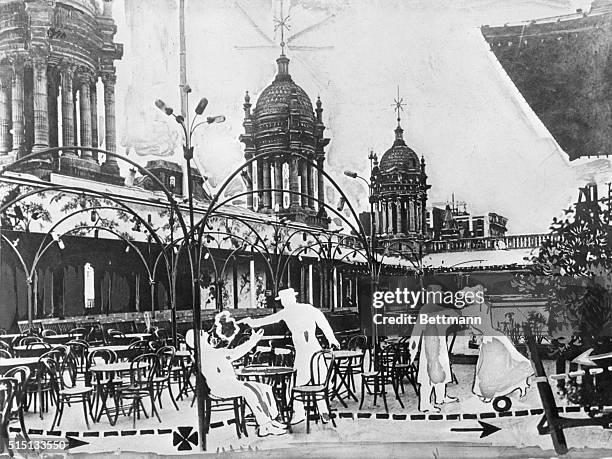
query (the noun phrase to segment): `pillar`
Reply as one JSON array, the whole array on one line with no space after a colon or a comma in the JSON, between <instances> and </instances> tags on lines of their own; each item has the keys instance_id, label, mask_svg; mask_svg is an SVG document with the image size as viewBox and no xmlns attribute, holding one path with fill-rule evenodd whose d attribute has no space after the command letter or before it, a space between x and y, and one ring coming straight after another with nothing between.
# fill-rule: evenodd
<instances>
[{"instance_id":1,"label":"pillar","mask_svg":"<svg viewBox=\"0 0 612 459\"><path fill-rule=\"evenodd\" d=\"M49 127L48 124L48 107L47 84L47 64L46 59L38 57L33 60L33 97L34 131L34 140L33 151L39 151L48 148L49 143L48 138Z\"/></svg>"},{"instance_id":2,"label":"pillar","mask_svg":"<svg viewBox=\"0 0 612 459\"><path fill-rule=\"evenodd\" d=\"M377 230L378 230L378 234L383 234L384 230L384 223L385 225L384 218L384 205L383 203L380 199L377 204L379 217L378 220L379 220L379 224Z\"/></svg>"},{"instance_id":3,"label":"pillar","mask_svg":"<svg viewBox=\"0 0 612 459\"><path fill-rule=\"evenodd\" d=\"M270 165L271 159L263 159L263 184L262 189L268 190L272 188L271 183L271 174ZM271 191L264 191L263 196L263 204L264 210L271 210L271 197L272 199Z\"/></svg>"},{"instance_id":4,"label":"pillar","mask_svg":"<svg viewBox=\"0 0 612 459\"><path fill-rule=\"evenodd\" d=\"M247 207L250 211L254 209L253 202L253 171L255 163L250 163L247 167L247 169L243 172L247 174L246 186L248 195L247 193L246 197ZM252 155L247 158L247 159L251 159Z\"/></svg>"},{"instance_id":5,"label":"pillar","mask_svg":"<svg viewBox=\"0 0 612 459\"><path fill-rule=\"evenodd\" d=\"M104 88L104 102L105 124L105 150L112 152L116 152L116 132L115 109L115 91L116 75L113 73L105 73L102 77ZM119 169L116 158L109 155L107 155L104 162L101 166L101 170L106 173L114 175L119 175Z\"/></svg>"},{"instance_id":6,"label":"pillar","mask_svg":"<svg viewBox=\"0 0 612 459\"><path fill-rule=\"evenodd\" d=\"M382 224L381 229L381 234L385 234L387 231L387 205L386 201L382 201L381 204L381 220Z\"/></svg>"},{"instance_id":7,"label":"pillar","mask_svg":"<svg viewBox=\"0 0 612 459\"><path fill-rule=\"evenodd\" d=\"M257 308L257 299L256 290L257 290L255 270L255 260L251 259L249 263L250 281L250 308Z\"/></svg>"},{"instance_id":8,"label":"pillar","mask_svg":"<svg viewBox=\"0 0 612 459\"><path fill-rule=\"evenodd\" d=\"M12 127L13 131L12 144L12 152L16 157L25 141L24 108L24 67L23 62L13 62L12 90L11 94L12 100Z\"/></svg>"},{"instance_id":9,"label":"pillar","mask_svg":"<svg viewBox=\"0 0 612 459\"><path fill-rule=\"evenodd\" d=\"M414 200L411 200L409 204L410 210L410 230L414 232L415 230L416 232L416 208Z\"/></svg>"},{"instance_id":10,"label":"pillar","mask_svg":"<svg viewBox=\"0 0 612 459\"><path fill-rule=\"evenodd\" d=\"M304 209L308 207L310 201L309 197L310 195L308 191L308 169L309 169L308 165L303 158L300 162L300 191L303 195L301 197L301 205Z\"/></svg>"},{"instance_id":11,"label":"pillar","mask_svg":"<svg viewBox=\"0 0 612 459\"><path fill-rule=\"evenodd\" d=\"M92 76L90 83L90 100L91 122L91 127L92 147L99 147L98 136L98 124L97 91L97 84L98 76ZM97 157L97 154L94 154L94 157Z\"/></svg>"},{"instance_id":12,"label":"pillar","mask_svg":"<svg viewBox=\"0 0 612 459\"><path fill-rule=\"evenodd\" d=\"M64 65L61 69L60 73L61 83L61 105L62 127L62 146L71 146L75 145L74 130L75 121L74 118L74 102L73 87L74 67L70 65ZM64 155L75 155L74 150L68 150L64 151Z\"/></svg>"},{"instance_id":13,"label":"pillar","mask_svg":"<svg viewBox=\"0 0 612 459\"><path fill-rule=\"evenodd\" d=\"M58 75L56 69L51 70L53 71L49 71L47 75L48 79L48 113L49 135L49 147L55 147L59 146L58 123L58 97L59 93L58 86Z\"/></svg>"},{"instance_id":14,"label":"pillar","mask_svg":"<svg viewBox=\"0 0 612 459\"><path fill-rule=\"evenodd\" d=\"M279 210L283 209L283 191L279 191L283 189L282 164L282 160L279 156L273 161L274 179L274 188L278 190L274 192L275 204L275 208L277 205Z\"/></svg>"},{"instance_id":15,"label":"pillar","mask_svg":"<svg viewBox=\"0 0 612 459\"><path fill-rule=\"evenodd\" d=\"M307 167L308 194L309 195L308 204L309 209L315 209L314 190L314 167L308 162Z\"/></svg>"},{"instance_id":16,"label":"pillar","mask_svg":"<svg viewBox=\"0 0 612 459\"><path fill-rule=\"evenodd\" d=\"M3 74L0 77L0 156L6 156L12 149L12 140L10 131L12 122L12 117L11 113L12 109L11 105L11 96L12 82L7 67L3 66L0 70Z\"/></svg>"},{"instance_id":17,"label":"pillar","mask_svg":"<svg viewBox=\"0 0 612 459\"><path fill-rule=\"evenodd\" d=\"M256 186L258 191L258 205L256 210L260 210L263 206L263 193L260 191L264 188L263 185L263 180L264 160L259 158L256 162L257 174L257 182Z\"/></svg>"},{"instance_id":18,"label":"pillar","mask_svg":"<svg viewBox=\"0 0 612 459\"><path fill-rule=\"evenodd\" d=\"M403 212L402 207L402 202L399 198L396 202L396 226L397 228L396 233L399 234L404 233L402 226L402 214Z\"/></svg>"},{"instance_id":19,"label":"pillar","mask_svg":"<svg viewBox=\"0 0 612 459\"><path fill-rule=\"evenodd\" d=\"M290 207L295 208L300 206L299 184L298 167L298 159L294 157L290 159L289 165L290 167L289 176L290 198Z\"/></svg>"},{"instance_id":20,"label":"pillar","mask_svg":"<svg viewBox=\"0 0 612 459\"><path fill-rule=\"evenodd\" d=\"M86 73L78 75L79 108L80 145L84 147L91 147L92 143L91 120L91 109L90 86L90 75ZM91 151L84 151L80 154L82 159L93 160Z\"/></svg>"},{"instance_id":21,"label":"pillar","mask_svg":"<svg viewBox=\"0 0 612 459\"><path fill-rule=\"evenodd\" d=\"M312 305L314 301L313 280L313 266L311 262L308 266L308 303Z\"/></svg>"},{"instance_id":22,"label":"pillar","mask_svg":"<svg viewBox=\"0 0 612 459\"><path fill-rule=\"evenodd\" d=\"M324 185L324 177L322 172L323 170L324 160L325 159L321 158L317 160L317 174L318 182L317 186L318 186L319 213L326 215L324 204L325 200Z\"/></svg>"}]
</instances>

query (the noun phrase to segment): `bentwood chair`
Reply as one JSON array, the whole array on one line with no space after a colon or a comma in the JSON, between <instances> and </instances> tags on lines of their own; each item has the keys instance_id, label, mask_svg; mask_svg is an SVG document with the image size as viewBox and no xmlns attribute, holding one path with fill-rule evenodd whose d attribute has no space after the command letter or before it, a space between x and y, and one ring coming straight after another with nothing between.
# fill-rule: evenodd
<instances>
[{"instance_id":1,"label":"bentwood chair","mask_svg":"<svg viewBox=\"0 0 612 459\"><path fill-rule=\"evenodd\" d=\"M10 351L6 349L0 349L0 358L12 358L12 355Z\"/></svg>"},{"instance_id":2,"label":"bentwood chair","mask_svg":"<svg viewBox=\"0 0 612 459\"><path fill-rule=\"evenodd\" d=\"M50 430L54 430L55 426L59 426L63 415L65 405L70 406L77 403L82 404L83 412L87 428L90 428L88 416L88 412L94 422L95 418L92 412L91 396L93 391L93 387L80 386L76 386L76 380L77 372L75 360L69 353L60 365L55 360L48 358L43 359L43 364L50 375L52 379L52 387L57 400L56 413Z\"/></svg>"},{"instance_id":3,"label":"bentwood chair","mask_svg":"<svg viewBox=\"0 0 612 459\"><path fill-rule=\"evenodd\" d=\"M376 406L377 396L382 396L386 412L388 413L388 408L386 394L386 386L390 384L392 385L396 398L403 409L404 407L403 402L399 396L398 389L399 383L395 367L398 360L398 355L395 346L390 346L377 352L375 358L378 369L373 371L363 371L361 379L361 399L359 409L362 408L365 396L365 390L374 395L374 406Z\"/></svg>"},{"instance_id":4,"label":"bentwood chair","mask_svg":"<svg viewBox=\"0 0 612 459\"><path fill-rule=\"evenodd\" d=\"M324 400L333 425L336 428L335 418L331 416L332 410L330 404L330 396L332 389L332 378L335 370L334 366L335 362L332 352L328 350L322 350L317 352L312 356L310 368L311 372L311 379L307 384L293 387L290 404L290 411L294 413L294 402L299 401L303 403L306 416L307 433L310 433L310 414L311 412L317 423L321 413L319 412L318 403Z\"/></svg>"},{"instance_id":5,"label":"bentwood chair","mask_svg":"<svg viewBox=\"0 0 612 459\"><path fill-rule=\"evenodd\" d=\"M13 452L10 447L8 427L11 417L11 413L13 402L13 400L18 382L15 378L5 378L0 378L0 453L3 453L6 446L10 456L13 457Z\"/></svg>"},{"instance_id":6,"label":"bentwood chair","mask_svg":"<svg viewBox=\"0 0 612 459\"><path fill-rule=\"evenodd\" d=\"M133 417L133 429L136 425L136 417L140 418L140 410L148 418L143 402L148 397L151 401L151 410L161 424L161 419L155 405L155 388L153 383L153 379L156 373L158 364L158 360L155 354L148 353L140 355L133 359L130 366L130 385L119 387L119 398L122 404L124 400L132 401L130 411Z\"/></svg>"},{"instance_id":7,"label":"bentwood chair","mask_svg":"<svg viewBox=\"0 0 612 459\"><path fill-rule=\"evenodd\" d=\"M213 412L220 412L233 411L234 415L233 423L234 423L237 436L240 440L242 433L248 438L248 433L246 425L245 413L246 409L246 403L243 397L220 397L212 394L206 382L206 379L203 377L205 400L205 418L204 420L205 430L208 434L211 422L211 416Z\"/></svg>"},{"instance_id":8,"label":"bentwood chair","mask_svg":"<svg viewBox=\"0 0 612 459\"><path fill-rule=\"evenodd\" d=\"M177 404L172 389L172 381L171 381L173 366L175 363L175 349L171 346L164 346L156 351L156 354L158 361L157 371L152 380L155 391L155 399L157 399L161 410L163 408L161 399L163 390L167 389L171 400L176 410L180 410Z\"/></svg>"},{"instance_id":9,"label":"bentwood chair","mask_svg":"<svg viewBox=\"0 0 612 459\"><path fill-rule=\"evenodd\" d=\"M24 409L26 405L26 386L29 379L31 371L27 366L18 366L20 367L15 367L6 372L4 376L7 377L14 378L17 382L13 401L13 405L11 413L11 418L15 418L19 420L21 429L21 433L28 442L30 439L25 425L24 416Z\"/></svg>"}]
</instances>

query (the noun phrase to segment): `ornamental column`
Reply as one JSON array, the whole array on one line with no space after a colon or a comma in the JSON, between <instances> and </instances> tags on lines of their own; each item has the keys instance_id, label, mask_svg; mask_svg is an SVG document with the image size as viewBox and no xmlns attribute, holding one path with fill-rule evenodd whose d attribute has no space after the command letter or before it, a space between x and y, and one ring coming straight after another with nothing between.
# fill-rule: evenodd
<instances>
[{"instance_id":1,"label":"ornamental column","mask_svg":"<svg viewBox=\"0 0 612 459\"><path fill-rule=\"evenodd\" d=\"M318 158L317 161L318 194L319 206L318 205L319 212L322 216L326 216L327 214L325 210L324 204L325 200L324 183L324 177L322 172L324 163L324 158Z\"/></svg>"},{"instance_id":2,"label":"ornamental column","mask_svg":"<svg viewBox=\"0 0 612 459\"><path fill-rule=\"evenodd\" d=\"M302 208L306 209L309 205L310 200L309 197L310 195L308 191L308 170L309 168L306 160L302 159L300 161L300 182L301 186L300 190L303 195L301 197L301 204Z\"/></svg>"},{"instance_id":3,"label":"ornamental column","mask_svg":"<svg viewBox=\"0 0 612 459\"><path fill-rule=\"evenodd\" d=\"M65 65L60 69L61 87L61 105L62 127L62 143L63 147L75 145L74 130L74 103L73 88L74 66L70 65ZM67 155L76 156L74 150L64 150L64 154Z\"/></svg>"},{"instance_id":4,"label":"ornamental column","mask_svg":"<svg viewBox=\"0 0 612 459\"><path fill-rule=\"evenodd\" d=\"M290 208L295 208L300 206L299 184L298 169L298 159L294 157L290 159L289 166L290 164L289 179L289 184L291 193L290 196Z\"/></svg>"},{"instance_id":5,"label":"ornamental column","mask_svg":"<svg viewBox=\"0 0 612 459\"><path fill-rule=\"evenodd\" d=\"M274 188L278 190L274 192L275 200L275 208L277 205L279 210L283 209L283 191L279 191L283 189L282 164L282 159L278 156L274 161L273 165L274 173Z\"/></svg>"},{"instance_id":6,"label":"ornamental column","mask_svg":"<svg viewBox=\"0 0 612 459\"><path fill-rule=\"evenodd\" d=\"M0 156L6 156L12 149L12 140L10 131L12 122L11 111L11 88L12 84L10 76L8 72L8 67L3 66L0 70L2 74L0 77Z\"/></svg>"},{"instance_id":7,"label":"ornamental column","mask_svg":"<svg viewBox=\"0 0 612 459\"><path fill-rule=\"evenodd\" d=\"M90 81L90 100L91 122L91 143L92 147L98 147L98 132L97 99L97 85L98 75L93 75ZM94 154L94 157L97 157L97 154Z\"/></svg>"},{"instance_id":8,"label":"ornamental column","mask_svg":"<svg viewBox=\"0 0 612 459\"><path fill-rule=\"evenodd\" d=\"M315 210L314 187L314 166L309 163L307 165L307 183L309 199L308 200L308 208Z\"/></svg>"},{"instance_id":9,"label":"ornamental column","mask_svg":"<svg viewBox=\"0 0 612 459\"><path fill-rule=\"evenodd\" d=\"M33 103L34 125L34 140L33 151L39 151L48 148L49 144L48 137L49 128L48 123L48 106L47 83L47 64L46 59L39 57L33 58Z\"/></svg>"},{"instance_id":10,"label":"ornamental column","mask_svg":"<svg viewBox=\"0 0 612 459\"><path fill-rule=\"evenodd\" d=\"M102 77L104 88L104 102L105 124L105 149L110 152L116 152L116 138L115 115L115 91L116 75L113 73L104 73ZM113 175L120 175L119 168L115 157L107 155L105 161L101 166L101 171Z\"/></svg>"},{"instance_id":11,"label":"ornamental column","mask_svg":"<svg viewBox=\"0 0 612 459\"><path fill-rule=\"evenodd\" d=\"M16 158L25 141L24 108L24 65L23 61L13 62L12 89L11 95L12 99L12 127L13 131L12 146L12 152Z\"/></svg>"},{"instance_id":12,"label":"ornamental column","mask_svg":"<svg viewBox=\"0 0 612 459\"><path fill-rule=\"evenodd\" d=\"M397 229L396 233L398 234L402 234L404 232L402 226L402 202L399 197L396 202L396 225Z\"/></svg>"},{"instance_id":13,"label":"ornamental column","mask_svg":"<svg viewBox=\"0 0 612 459\"><path fill-rule=\"evenodd\" d=\"M256 188L258 192L257 197L258 195L258 200L256 212L263 208L263 192L261 191L263 188L263 178L264 162L261 158L256 160L256 166L257 170L256 173L257 179Z\"/></svg>"},{"instance_id":14,"label":"ornamental column","mask_svg":"<svg viewBox=\"0 0 612 459\"><path fill-rule=\"evenodd\" d=\"M80 145L84 147L91 147L92 143L91 122L91 109L90 86L90 75L87 73L83 73L78 76L79 88L79 110L80 132ZM81 154L81 158L87 160L93 160L91 151L82 150Z\"/></svg>"},{"instance_id":15,"label":"ornamental column","mask_svg":"<svg viewBox=\"0 0 612 459\"><path fill-rule=\"evenodd\" d=\"M271 160L269 158L263 159L263 184L262 188L269 191L263 191L263 204L264 210L271 210L271 199L272 197L270 189L272 188L271 183L271 171L270 166Z\"/></svg>"},{"instance_id":16,"label":"ornamental column","mask_svg":"<svg viewBox=\"0 0 612 459\"><path fill-rule=\"evenodd\" d=\"M379 218L378 216L379 223L378 230L378 234L381 235L383 234L384 230L383 231L384 225L384 204L382 200L378 200L378 210Z\"/></svg>"}]
</instances>

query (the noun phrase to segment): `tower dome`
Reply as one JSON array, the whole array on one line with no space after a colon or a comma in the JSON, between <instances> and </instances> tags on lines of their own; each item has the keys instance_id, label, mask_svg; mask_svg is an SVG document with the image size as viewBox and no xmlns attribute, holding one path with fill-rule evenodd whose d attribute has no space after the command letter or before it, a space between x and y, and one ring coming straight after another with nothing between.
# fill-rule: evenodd
<instances>
[{"instance_id":1,"label":"tower dome","mask_svg":"<svg viewBox=\"0 0 612 459\"><path fill-rule=\"evenodd\" d=\"M402 136L403 132L402 128L399 126L395 129L396 138L393 144L383 155L379 164L379 170L381 174L396 172L421 172L418 155L411 148L407 146Z\"/></svg>"},{"instance_id":2,"label":"tower dome","mask_svg":"<svg viewBox=\"0 0 612 459\"><path fill-rule=\"evenodd\" d=\"M289 60L285 55L281 55L277 60L278 66L278 73L272 83L263 90L257 101L253 115L257 119L269 116L288 116L291 108L292 99L296 100L296 107L304 121L309 121L311 130L314 123L314 116L313 107L310 98L302 88L293 81L288 71L288 64Z\"/></svg>"}]
</instances>

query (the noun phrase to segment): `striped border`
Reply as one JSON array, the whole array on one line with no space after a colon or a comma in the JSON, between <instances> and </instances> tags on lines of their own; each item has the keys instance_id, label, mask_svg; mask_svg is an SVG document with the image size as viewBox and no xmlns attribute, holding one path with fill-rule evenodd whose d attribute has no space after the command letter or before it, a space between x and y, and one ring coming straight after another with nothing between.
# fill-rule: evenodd
<instances>
[{"instance_id":1,"label":"striped border","mask_svg":"<svg viewBox=\"0 0 612 459\"><path fill-rule=\"evenodd\" d=\"M109 437L117 437L155 435L168 435L172 433L174 429L151 429L104 431L86 431L82 432L74 431L60 431L56 430L52 431L47 431L40 429L28 429L28 435L44 435L54 437L92 438ZM20 433L23 431L18 427L9 427L9 432L14 433Z\"/></svg>"}]
</instances>

